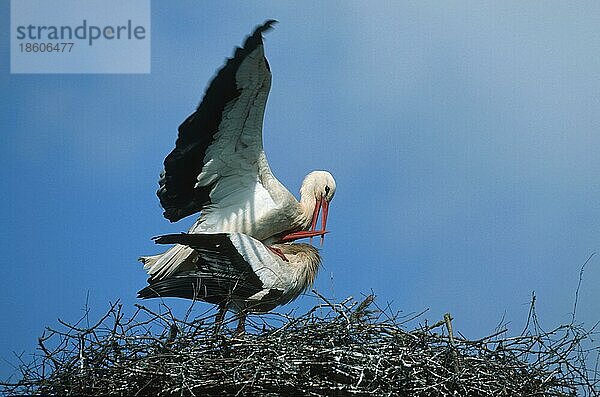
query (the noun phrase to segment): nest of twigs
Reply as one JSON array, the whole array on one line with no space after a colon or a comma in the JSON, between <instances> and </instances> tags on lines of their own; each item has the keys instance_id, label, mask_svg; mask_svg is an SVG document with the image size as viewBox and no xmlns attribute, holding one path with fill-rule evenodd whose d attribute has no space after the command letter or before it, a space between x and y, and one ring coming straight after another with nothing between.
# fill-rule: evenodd
<instances>
[{"instance_id":1,"label":"nest of twigs","mask_svg":"<svg viewBox=\"0 0 600 397\"><path fill-rule=\"evenodd\" d=\"M490 336L476 340L468 340L453 329L450 314L436 324L426 324L419 315L405 316L378 307L371 295L359 302L349 298L339 303L331 303L319 295L321 303L300 317L277 314L254 318L245 335L237 338L227 326L216 335L210 317L177 320L166 306L158 314L138 304L134 314L126 318L119 303L114 304L96 324L84 327L61 322L60 329L49 329L39 340L39 348L31 362L20 364L20 381L1 384L6 394L83 395L366 395L429 396L598 396L598 367L590 369L590 362L597 362L598 347L586 347L596 332L574 324L560 326L550 331L542 331L537 321L533 304L525 330L517 336L507 336L507 329L499 329Z\"/></svg>"}]
</instances>

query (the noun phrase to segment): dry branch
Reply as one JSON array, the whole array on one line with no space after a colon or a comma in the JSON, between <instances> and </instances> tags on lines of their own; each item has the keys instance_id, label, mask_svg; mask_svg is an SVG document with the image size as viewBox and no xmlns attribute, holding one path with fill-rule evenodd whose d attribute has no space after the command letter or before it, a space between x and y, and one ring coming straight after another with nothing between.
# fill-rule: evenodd
<instances>
[{"instance_id":1,"label":"dry branch","mask_svg":"<svg viewBox=\"0 0 600 397\"><path fill-rule=\"evenodd\" d=\"M598 368L586 368L591 356L598 357L598 347L588 347L591 338L598 335L596 329L586 330L575 324L562 325L550 331L542 331L537 321L533 303L527 327L521 335L509 337L504 328L483 339L469 340L453 332L450 316L430 326L420 326L408 331L405 318L377 306L372 295L360 302L350 299L335 304L321 296L322 303L298 318L272 313L269 320L251 324L252 330L242 338L236 338L227 326L220 335L214 335L211 317L207 315L192 321L176 319L167 307L160 314L140 305L130 318L125 318L120 304L113 304L105 316L89 328L62 323L62 330L49 329L39 340L39 349L31 363L20 365L21 380L1 385L5 394L84 395L205 395L209 394L258 395L302 394L307 395L480 396L598 396Z\"/></svg>"}]
</instances>

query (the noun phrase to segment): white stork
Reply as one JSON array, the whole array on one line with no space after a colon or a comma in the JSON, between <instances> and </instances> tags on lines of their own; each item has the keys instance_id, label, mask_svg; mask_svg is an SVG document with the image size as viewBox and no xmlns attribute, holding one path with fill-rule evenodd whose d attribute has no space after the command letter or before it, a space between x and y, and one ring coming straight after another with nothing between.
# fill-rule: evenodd
<instances>
[{"instance_id":1,"label":"white stork","mask_svg":"<svg viewBox=\"0 0 600 397\"><path fill-rule=\"evenodd\" d=\"M175 234L156 237L155 241L160 244L181 244L192 250L192 260L185 266L180 267L176 273L163 279L150 281L150 285L138 292L139 298L173 297L201 300L219 305L220 309L215 326L219 327L227 310L233 310L239 319L237 334L243 333L246 313L250 312L263 313L293 300L313 284L321 262L318 250L309 244L294 243L274 244L287 258L287 262L258 240L242 233L215 233L213 234Z\"/></svg>"},{"instance_id":2,"label":"white stork","mask_svg":"<svg viewBox=\"0 0 600 397\"><path fill-rule=\"evenodd\" d=\"M180 126L175 148L165 159L157 193L166 218L173 222L200 211L201 215L190 229L189 233L223 232L247 234L270 246L275 243L320 235L322 240L325 233L329 204L335 193L336 185L332 175L325 171L313 171L306 176L300 188L300 202L275 178L271 171L262 147L262 126L266 102L271 82L271 72L263 51L262 33L270 29L276 21L270 20L255 30L227 61L210 83L199 106ZM163 279L189 264L194 250L180 243L162 254L140 258L152 279ZM317 220L322 209L321 230L316 230ZM279 251L282 260L287 257Z\"/></svg>"}]
</instances>

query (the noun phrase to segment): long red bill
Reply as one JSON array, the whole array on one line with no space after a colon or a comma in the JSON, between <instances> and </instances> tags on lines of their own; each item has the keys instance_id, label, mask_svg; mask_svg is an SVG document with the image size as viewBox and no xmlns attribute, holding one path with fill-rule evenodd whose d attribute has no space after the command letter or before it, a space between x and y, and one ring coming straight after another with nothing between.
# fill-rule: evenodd
<instances>
[{"instance_id":1,"label":"long red bill","mask_svg":"<svg viewBox=\"0 0 600 397\"><path fill-rule=\"evenodd\" d=\"M322 200L322 204L321 204L323 212L322 215L322 228L321 230L325 231L326 229L327 220L328 214L329 201L325 200ZM321 237L320 241L320 245L322 246L324 242L324 234L322 234Z\"/></svg>"},{"instance_id":2,"label":"long red bill","mask_svg":"<svg viewBox=\"0 0 600 397\"><path fill-rule=\"evenodd\" d=\"M322 204L324 200L322 199L318 199L315 204L315 206L311 223L311 227L310 229L311 231L315 231L317 222L322 205ZM310 243L312 244L312 236L310 239Z\"/></svg>"},{"instance_id":3,"label":"long red bill","mask_svg":"<svg viewBox=\"0 0 600 397\"><path fill-rule=\"evenodd\" d=\"M309 237L311 238L315 236L322 236L327 233L329 232L327 231L321 230L323 231L300 231L288 234L282 237L281 240L283 242L287 242L294 241L300 239Z\"/></svg>"}]
</instances>

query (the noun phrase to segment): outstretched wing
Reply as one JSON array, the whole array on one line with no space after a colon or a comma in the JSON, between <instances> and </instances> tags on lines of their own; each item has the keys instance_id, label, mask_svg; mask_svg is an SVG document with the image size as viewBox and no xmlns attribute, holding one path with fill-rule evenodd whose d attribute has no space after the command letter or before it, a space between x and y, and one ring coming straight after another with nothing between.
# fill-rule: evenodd
<instances>
[{"instance_id":1,"label":"outstretched wing","mask_svg":"<svg viewBox=\"0 0 600 397\"><path fill-rule=\"evenodd\" d=\"M262 33L269 30L276 21L270 20L257 28L246 40L242 48L237 48L234 54L211 81L199 106L180 126L175 148L165 159L157 193L166 218L174 222L199 211L205 207L232 194L245 190L251 195L259 179L259 158L263 155L262 138L262 127L265 108L271 82L271 75L268 63L264 56Z\"/></svg>"}]
</instances>

